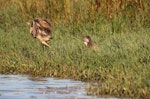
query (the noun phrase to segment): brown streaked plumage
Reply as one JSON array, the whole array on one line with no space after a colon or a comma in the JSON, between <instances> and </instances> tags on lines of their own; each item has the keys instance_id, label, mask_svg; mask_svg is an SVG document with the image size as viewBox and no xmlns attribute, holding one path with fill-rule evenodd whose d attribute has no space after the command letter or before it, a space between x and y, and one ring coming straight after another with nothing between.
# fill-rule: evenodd
<instances>
[{"instance_id":1,"label":"brown streaked plumage","mask_svg":"<svg viewBox=\"0 0 150 99\"><path fill-rule=\"evenodd\" d=\"M50 46L45 42L53 38L51 36L52 31L51 28L52 28L51 24L48 19L43 18L39 18L37 19L36 19L28 23L29 26L30 24L30 34L35 38L39 39L40 42L46 46L50 48Z\"/></svg>"},{"instance_id":2,"label":"brown streaked plumage","mask_svg":"<svg viewBox=\"0 0 150 99\"><path fill-rule=\"evenodd\" d=\"M86 35L88 36L84 36L83 41L86 47L87 46L89 48L93 47L95 45L90 36Z\"/></svg>"}]
</instances>

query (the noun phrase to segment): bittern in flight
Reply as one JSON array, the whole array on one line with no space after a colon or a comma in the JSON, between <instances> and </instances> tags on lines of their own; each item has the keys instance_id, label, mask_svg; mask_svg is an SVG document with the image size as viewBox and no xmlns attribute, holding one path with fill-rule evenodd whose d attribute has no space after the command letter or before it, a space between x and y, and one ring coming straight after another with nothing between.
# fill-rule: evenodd
<instances>
[{"instance_id":1,"label":"bittern in flight","mask_svg":"<svg viewBox=\"0 0 150 99\"><path fill-rule=\"evenodd\" d=\"M39 18L37 19L36 19L28 23L28 24L30 27L30 34L35 38L39 39L40 42L44 45L50 48L50 45L49 45L45 42L49 40L52 39L51 33L52 35L52 29L50 28L52 28L51 24L49 20L44 18Z\"/></svg>"}]
</instances>

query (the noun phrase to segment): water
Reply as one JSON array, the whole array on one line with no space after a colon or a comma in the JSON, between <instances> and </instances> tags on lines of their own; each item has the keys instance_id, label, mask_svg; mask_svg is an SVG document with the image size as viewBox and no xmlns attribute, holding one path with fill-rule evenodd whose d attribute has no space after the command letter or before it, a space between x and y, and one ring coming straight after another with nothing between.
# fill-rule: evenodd
<instances>
[{"instance_id":1,"label":"water","mask_svg":"<svg viewBox=\"0 0 150 99\"><path fill-rule=\"evenodd\" d=\"M80 81L76 81L68 79L63 79L45 78L34 77L19 75L0 75L0 99L99 99L96 97L94 96L88 96L85 91L85 89L87 86L87 84ZM104 99L102 98L98 98L101 99Z\"/></svg>"}]
</instances>

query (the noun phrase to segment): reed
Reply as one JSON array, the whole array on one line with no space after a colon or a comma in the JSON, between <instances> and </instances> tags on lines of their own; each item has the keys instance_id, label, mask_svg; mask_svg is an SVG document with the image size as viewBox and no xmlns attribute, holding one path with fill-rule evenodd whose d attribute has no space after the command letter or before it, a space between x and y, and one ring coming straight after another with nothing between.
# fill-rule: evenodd
<instances>
[{"instance_id":1,"label":"reed","mask_svg":"<svg viewBox=\"0 0 150 99\"><path fill-rule=\"evenodd\" d=\"M149 3L148 1L150 0L143 0L145 1L139 0L125 0L127 1L119 0L72 0L57 0L59 1L53 0L27 0L8 0L10 1L1 0L0 2L1 8L3 8L7 7L7 5L11 4L11 6L14 6L18 8L16 9L15 9L10 9L14 11L11 12L16 12L17 9L17 14L16 14L18 18L19 19L25 22L31 19L33 19L39 17L46 17L50 19L55 23L64 22L62 23L70 22L74 22L79 24L81 23L88 22L92 22L96 20L96 19L103 18L103 19L108 21L112 21L117 18L122 18L123 21L131 23L127 25L132 25L132 27L136 25L140 25L144 27L147 27L149 20ZM10 15L9 17L14 17ZM4 19L2 16L2 20ZM122 25L124 22L122 23L121 21Z\"/></svg>"}]
</instances>

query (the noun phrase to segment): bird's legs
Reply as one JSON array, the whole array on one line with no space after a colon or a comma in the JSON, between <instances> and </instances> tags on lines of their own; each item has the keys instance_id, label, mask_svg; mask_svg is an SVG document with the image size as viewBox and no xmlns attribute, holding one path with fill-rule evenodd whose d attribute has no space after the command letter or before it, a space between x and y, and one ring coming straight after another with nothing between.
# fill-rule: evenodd
<instances>
[{"instance_id":1,"label":"bird's legs","mask_svg":"<svg viewBox=\"0 0 150 99\"><path fill-rule=\"evenodd\" d=\"M44 45L45 45L44 48L45 50L45 46L51 49L51 46L49 45L44 41L40 42ZM52 50L51 53L54 54L55 54L55 51Z\"/></svg>"},{"instance_id":2,"label":"bird's legs","mask_svg":"<svg viewBox=\"0 0 150 99\"><path fill-rule=\"evenodd\" d=\"M46 41L41 41L41 43L50 48L52 47L45 42Z\"/></svg>"}]
</instances>

